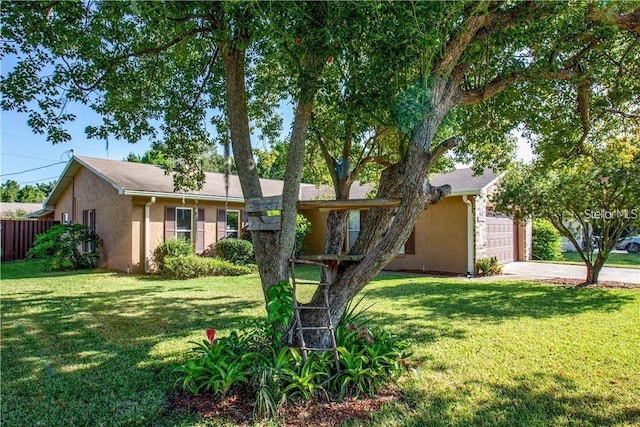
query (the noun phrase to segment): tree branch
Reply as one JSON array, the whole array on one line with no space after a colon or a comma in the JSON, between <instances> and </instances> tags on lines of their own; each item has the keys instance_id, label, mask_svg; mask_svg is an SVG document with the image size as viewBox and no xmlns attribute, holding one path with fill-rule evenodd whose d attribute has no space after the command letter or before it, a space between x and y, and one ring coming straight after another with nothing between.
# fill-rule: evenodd
<instances>
[{"instance_id":1,"label":"tree branch","mask_svg":"<svg viewBox=\"0 0 640 427\"><path fill-rule=\"evenodd\" d=\"M461 140L457 135L456 137L452 137L447 139L442 142L437 146L431 150L428 157L429 167L430 167L444 154L448 151L458 146Z\"/></svg>"},{"instance_id":2,"label":"tree branch","mask_svg":"<svg viewBox=\"0 0 640 427\"><path fill-rule=\"evenodd\" d=\"M640 35L640 9L636 9L628 14L621 14L609 15L600 9L596 8L586 16L587 20L600 23L616 25L620 29L628 31L637 35Z\"/></svg>"}]
</instances>

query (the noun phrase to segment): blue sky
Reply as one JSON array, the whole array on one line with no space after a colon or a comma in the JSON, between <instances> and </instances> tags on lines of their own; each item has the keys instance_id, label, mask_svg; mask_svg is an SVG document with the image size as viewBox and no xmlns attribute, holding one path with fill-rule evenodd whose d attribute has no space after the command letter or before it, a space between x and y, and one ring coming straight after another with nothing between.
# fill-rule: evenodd
<instances>
[{"instance_id":1,"label":"blue sky","mask_svg":"<svg viewBox=\"0 0 640 427\"><path fill-rule=\"evenodd\" d=\"M125 141L112 139L105 141L86 138L84 130L86 126L100 124L100 117L89 108L78 104L67 105L67 111L76 115L76 120L67 125L67 130L72 137L70 141L54 145L46 140L46 135L35 134L27 124L27 114L10 111L0 111L0 182L4 183L8 179L16 180L20 185L34 184L38 182L47 182L57 179L63 170L66 162L70 157L70 150L74 149L75 155L121 160L131 152L142 155L151 146L148 141L131 144ZM284 128L283 133L288 133L291 120L291 103L283 103ZM520 139L518 157L528 161L531 157L531 151L526 141ZM3 75L12 69L16 59L8 56L1 61ZM259 144L257 137L253 144ZM24 172L31 169L37 170Z\"/></svg>"}]
</instances>

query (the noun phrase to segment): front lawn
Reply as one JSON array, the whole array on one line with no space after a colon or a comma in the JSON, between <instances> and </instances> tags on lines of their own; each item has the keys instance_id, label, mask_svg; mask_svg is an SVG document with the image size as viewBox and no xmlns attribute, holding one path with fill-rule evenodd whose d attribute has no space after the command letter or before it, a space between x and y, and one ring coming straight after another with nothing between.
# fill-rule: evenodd
<instances>
[{"instance_id":1,"label":"front lawn","mask_svg":"<svg viewBox=\"0 0 640 427\"><path fill-rule=\"evenodd\" d=\"M640 254L616 252L617 253L610 253L605 264L606 267L612 267L635 268L640 269ZM563 252L562 254L564 261L584 265L584 263L577 252Z\"/></svg>"},{"instance_id":2,"label":"front lawn","mask_svg":"<svg viewBox=\"0 0 640 427\"><path fill-rule=\"evenodd\" d=\"M573 289L534 283L512 282L481 283L473 281L390 274L383 274L367 288L366 294L376 321L398 335L414 339L414 360L421 363L415 375L408 375L399 383L405 397L374 413L371 425L484 425L499 426L594 425L640 425L640 332L640 289ZM104 271L76 273L41 273L35 263L15 262L2 265L2 405L1 424L16 426L125 425L211 425L193 414L174 412L166 402L176 392L174 366L184 359L192 340L202 340L205 328L216 328L222 335L263 314L263 302L257 276L169 281Z\"/></svg>"}]
</instances>

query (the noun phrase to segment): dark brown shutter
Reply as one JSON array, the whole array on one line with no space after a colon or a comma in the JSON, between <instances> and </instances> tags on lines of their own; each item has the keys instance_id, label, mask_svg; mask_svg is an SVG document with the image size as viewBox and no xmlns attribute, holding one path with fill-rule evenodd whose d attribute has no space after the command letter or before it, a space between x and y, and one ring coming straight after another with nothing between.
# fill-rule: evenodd
<instances>
[{"instance_id":1,"label":"dark brown shutter","mask_svg":"<svg viewBox=\"0 0 640 427\"><path fill-rule=\"evenodd\" d=\"M197 209L196 228L196 232L195 247L196 253L201 254L205 251L205 212L204 208Z\"/></svg>"},{"instance_id":2,"label":"dark brown shutter","mask_svg":"<svg viewBox=\"0 0 640 427\"><path fill-rule=\"evenodd\" d=\"M364 223L366 217L368 213L368 210L360 210L360 228L361 230Z\"/></svg>"},{"instance_id":3,"label":"dark brown shutter","mask_svg":"<svg viewBox=\"0 0 640 427\"><path fill-rule=\"evenodd\" d=\"M88 220L88 210L83 210L82 213L82 225L85 227L89 227ZM87 253L88 249L88 244L86 240L84 240L82 244L82 251Z\"/></svg>"},{"instance_id":4,"label":"dark brown shutter","mask_svg":"<svg viewBox=\"0 0 640 427\"><path fill-rule=\"evenodd\" d=\"M249 234L248 233L248 213L245 209L240 211L240 216L241 220L240 229L238 234L238 238L244 238L246 234L248 238Z\"/></svg>"},{"instance_id":5,"label":"dark brown shutter","mask_svg":"<svg viewBox=\"0 0 640 427\"><path fill-rule=\"evenodd\" d=\"M412 231L405 244L405 254L415 254L415 226L412 230Z\"/></svg>"},{"instance_id":6,"label":"dark brown shutter","mask_svg":"<svg viewBox=\"0 0 640 427\"><path fill-rule=\"evenodd\" d=\"M95 235L96 231L96 211L97 210L93 209L92 212L90 224L90 228L93 234L94 233Z\"/></svg>"},{"instance_id":7,"label":"dark brown shutter","mask_svg":"<svg viewBox=\"0 0 640 427\"><path fill-rule=\"evenodd\" d=\"M165 207L165 241L177 237L176 228L176 207Z\"/></svg>"},{"instance_id":8,"label":"dark brown shutter","mask_svg":"<svg viewBox=\"0 0 640 427\"><path fill-rule=\"evenodd\" d=\"M215 240L220 240L225 238L226 236L226 230L227 226L226 221L226 210L224 209L218 209L217 212L217 239Z\"/></svg>"}]
</instances>

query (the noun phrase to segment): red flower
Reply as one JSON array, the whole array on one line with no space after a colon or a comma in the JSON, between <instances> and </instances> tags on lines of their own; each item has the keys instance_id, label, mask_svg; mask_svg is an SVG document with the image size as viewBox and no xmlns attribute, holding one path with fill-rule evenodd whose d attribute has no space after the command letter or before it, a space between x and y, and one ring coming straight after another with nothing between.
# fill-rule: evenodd
<instances>
[{"instance_id":1,"label":"red flower","mask_svg":"<svg viewBox=\"0 0 640 427\"><path fill-rule=\"evenodd\" d=\"M327 63L330 64L333 62L333 56L329 55L327 58Z\"/></svg>"},{"instance_id":2,"label":"red flower","mask_svg":"<svg viewBox=\"0 0 640 427\"><path fill-rule=\"evenodd\" d=\"M216 330L211 328L209 329L207 329L206 332L208 339L211 345L213 345L215 338L215 336Z\"/></svg>"}]
</instances>

